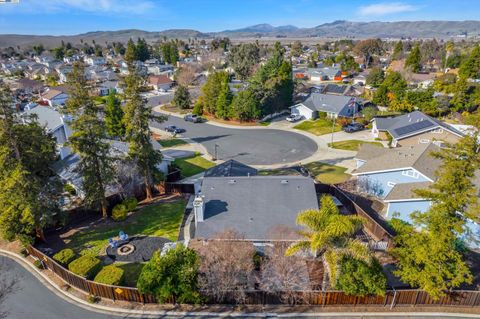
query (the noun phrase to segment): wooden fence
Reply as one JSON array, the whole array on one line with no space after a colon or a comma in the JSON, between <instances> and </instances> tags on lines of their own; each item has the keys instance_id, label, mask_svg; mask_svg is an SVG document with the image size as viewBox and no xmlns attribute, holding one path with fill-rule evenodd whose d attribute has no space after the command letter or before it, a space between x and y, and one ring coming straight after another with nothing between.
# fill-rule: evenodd
<instances>
[{"instance_id":1,"label":"wooden fence","mask_svg":"<svg viewBox=\"0 0 480 319\"><path fill-rule=\"evenodd\" d=\"M384 296L351 296L339 291L312 291L288 293L282 292L255 291L247 291L245 304L257 305L274 304L284 304L294 300L296 304L323 306L378 306L383 307L418 306L447 306L470 307L480 307L480 291L454 291L437 300L432 299L427 293L421 290L388 290ZM70 285L92 295L113 300L119 300L144 303L157 303L154 296L140 293L136 288L107 285L94 282L86 279L71 272L32 246L28 246L27 251L34 257L42 261L42 264ZM235 299L227 294L222 303L235 304Z\"/></svg>"},{"instance_id":2,"label":"wooden fence","mask_svg":"<svg viewBox=\"0 0 480 319\"><path fill-rule=\"evenodd\" d=\"M380 217L365 210L357 204L342 190L335 185L321 184L316 184L316 189L317 193L327 193L334 196L341 201L344 206L350 211L364 218L366 221L364 224L364 228L368 233L371 236L378 241L385 241L389 248L392 244L392 239L394 235L393 231L389 229L385 223Z\"/></svg>"}]
</instances>

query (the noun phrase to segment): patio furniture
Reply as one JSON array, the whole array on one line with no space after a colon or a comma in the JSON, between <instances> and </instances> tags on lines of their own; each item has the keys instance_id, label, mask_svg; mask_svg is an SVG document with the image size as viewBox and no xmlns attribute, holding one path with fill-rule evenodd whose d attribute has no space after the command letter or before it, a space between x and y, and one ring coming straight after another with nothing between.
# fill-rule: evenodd
<instances>
[{"instance_id":1,"label":"patio furniture","mask_svg":"<svg viewBox=\"0 0 480 319\"><path fill-rule=\"evenodd\" d=\"M128 238L128 234L127 234L122 231L119 232L119 237L121 241L126 241Z\"/></svg>"},{"instance_id":2,"label":"patio furniture","mask_svg":"<svg viewBox=\"0 0 480 319\"><path fill-rule=\"evenodd\" d=\"M118 244L117 241L116 241L112 238L110 238L109 241L109 246L113 248L117 248Z\"/></svg>"}]
</instances>

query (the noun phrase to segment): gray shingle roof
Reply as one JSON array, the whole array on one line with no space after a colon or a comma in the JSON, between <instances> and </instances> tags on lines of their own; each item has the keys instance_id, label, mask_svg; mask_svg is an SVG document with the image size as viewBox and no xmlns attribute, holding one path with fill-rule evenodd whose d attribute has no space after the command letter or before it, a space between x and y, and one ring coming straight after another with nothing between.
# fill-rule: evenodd
<instances>
[{"instance_id":1,"label":"gray shingle roof","mask_svg":"<svg viewBox=\"0 0 480 319\"><path fill-rule=\"evenodd\" d=\"M424 189L433 184L430 182L418 182L416 183L406 183L396 184L384 200L385 202L399 200L415 199L419 199L419 196L412 191L418 189Z\"/></svg>"},{"instance_id":2,"label":"gray shingle roof","mask_svg":"<svg viewBox=\"0 0 480 319\"><path fill-rule=\"evenodd\" d=\"M208 177L203 180L201 192L205 201L205 216L203 222L199 222L195 231L195 238L210 238L221 231L232 229L242 234L249 240L267 240L272 239L269 233L273 228L283 225L298 229L295 221L299 212L308 209L318 209L318 202L313 180L309 178L300 176L254 176L252 177Z\"/></svg>"},{"instance_id":3,"label":"gray shingle roof","mask_svg":"<svg viewBox=\"0 0 480 319\"><path fill-rule=\"evenodd\" d=\"M208 169L204 173L204 177L223 177L244 176L256 176L258 171L256 169L232 159L225 162Z\"/></svg>"},{"instance_id":4,"label":"gray shingle roof","mask_svg":"<svg viewBox=\"0 0 480 319\"><path fill-rule=\"evenodd\" d=\"M435 158L431 156L431 153L439 150L439 147L432 143L428 144L419 144L415 146L402 147L390 149L384 148L373 149L372 146L362 145L356 157L358 159L366 161L366 163L359 168L353 171L354 174L366 174L372 172L394 170L408 167L412 167L432 180L436 179L435 173L441 164L441 160ZM376 152L369 155L365 155L371 152Z\"/></svg>"},{"instance_id":5,"label":"gray shingle roof","mask_svg":"<svg viewBox=\"0 0 480 319\"><path fill-rule=\"evenodd\" d=\"M26 111L22 114L26 117L33 115L37 116L38 121L41 126L45 126L49 132L53 132L64 124L61 114L56 110L52 108L45 106L40 106L40 105L32 109Z\"/></svg>"},{"instance_id":6,"label":"gray shingle roof","mask_svg":"<svg viewBox=\"0 0 480 319\"><path fill-rule=\"evenodd\" d=\"M420 133L426 130L432 130L438 128L442 128L462 137L464 133L462 133L451 126L427 115L419 111L415 111L410 113L391 118L375 118L375 122L378 130L383 131L388 131L390 135L396 139L399 139Z\"/></svg>"},{"instance_id":7,"label":"gray shingle roof","mask_svg":"<svg viewBox=\"0 0 480 319\"><path fill-rule=\"evenodd\" d=\"M333 113L337 114L341 116L352 116L353 109L350 105L354 98L350 96L336 95L325 94L319 93L311 93L306 100L301 103L308 108L314 111ZM357 104L355 111L358 112L359 108ZM361 100L360 99L356 99L357 103Z\"/></svg>"}]
</instances>

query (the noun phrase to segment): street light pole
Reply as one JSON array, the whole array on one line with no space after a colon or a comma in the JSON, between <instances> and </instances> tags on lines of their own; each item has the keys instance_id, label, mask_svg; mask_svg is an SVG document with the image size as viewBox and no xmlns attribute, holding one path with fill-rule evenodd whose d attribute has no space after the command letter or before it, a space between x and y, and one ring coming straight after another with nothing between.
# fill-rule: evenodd
<instances>
[{"instance_id":1,"label":"street light pole","mask_svg":"<svg viewBox=\"0 0 480 319\"><path fill-rule=\"evenodd\" d=\"M220 145L216 144L214 146L214 161L218 160L217 159L217 149L219 146Z\"/></svg>"},{"instance_id":2,"label":"street light pole","mask_svg":"<svg viewBox=\"0 0 480 319\"><path fill-rule=\"evenodd\" d=\"M334 145L333 142L334 137L335 123L335 119L336 118L332 117L332 127L331 142L331 147L332 149Z\"/></svg>"}]
</instances>

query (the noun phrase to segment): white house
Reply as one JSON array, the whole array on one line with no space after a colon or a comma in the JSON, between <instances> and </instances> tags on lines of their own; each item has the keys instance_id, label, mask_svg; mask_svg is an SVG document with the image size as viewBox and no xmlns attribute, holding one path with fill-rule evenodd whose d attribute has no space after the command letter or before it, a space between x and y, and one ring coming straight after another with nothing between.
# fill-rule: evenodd
<instances>
[{"instance_id":1,"label":"white house","mask_svg":"<svg viewBox=\"0 0 480 319\"><path fill-rule=\"evenodd\" d=\"M315 93L311 93L304 101L291 107L291 114L298 114L307 119L313 119L317 118L319 112L326 113L328 117L338 118L339 117L349 117L358 116L363 106L362 100L354 97L349 96Z\"/></svg>"}]
</instances>

